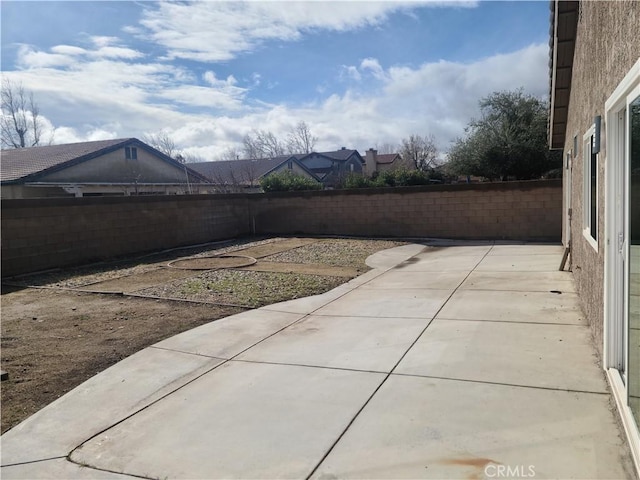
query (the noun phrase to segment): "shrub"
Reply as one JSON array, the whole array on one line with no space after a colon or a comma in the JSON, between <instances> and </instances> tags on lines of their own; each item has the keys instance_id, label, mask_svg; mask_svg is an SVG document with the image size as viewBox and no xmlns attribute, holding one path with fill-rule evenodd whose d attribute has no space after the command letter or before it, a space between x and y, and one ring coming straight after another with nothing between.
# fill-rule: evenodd
<instances>
[{"instance_id":1,"label":"shrub","mask_svg":"<svg viewBox=\"0 0 640 480\"><path fill-rule=\"evenodd\" d=\"M375 181L371 180L360 174L350 173L345 179L343 183L343 188L351 189L356 188L367 188L376 186Z\"/></svg>"},{"instance_id":2,"label":"shrub","mask_svg":"<svg viewBox=\"0 0 640 480\"><path fill-rule=\"evenodd\" d=\"M269 175L260 179L260 184L264 192L290 191L313 190L318 190L322 189L322 184L312 179L292 172L288 170Z\"/></svg>"}]
</instances>

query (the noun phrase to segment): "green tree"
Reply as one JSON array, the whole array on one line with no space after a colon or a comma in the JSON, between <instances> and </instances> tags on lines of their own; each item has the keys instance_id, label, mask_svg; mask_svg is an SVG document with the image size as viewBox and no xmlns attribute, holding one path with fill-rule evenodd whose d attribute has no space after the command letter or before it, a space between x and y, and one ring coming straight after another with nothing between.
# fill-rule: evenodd
<instances>
[{"instance_id":1,"label":"green tree","mask_svg":"<svg viewBox=\"0 0 640 480\"><path fill-rule=\"evenodd\" d=\"M480 101L481 117L471 121L466 130L466 137L457 139L449 152L447 168L449 172L458 175L472 175L484 177L491 180L526 179L541 178L546 172L561 166L561 153L549 151L547 144L548 104L530 95L524 94L521 89L514 91L494 92Z\"/></svg>"}]
</instances>

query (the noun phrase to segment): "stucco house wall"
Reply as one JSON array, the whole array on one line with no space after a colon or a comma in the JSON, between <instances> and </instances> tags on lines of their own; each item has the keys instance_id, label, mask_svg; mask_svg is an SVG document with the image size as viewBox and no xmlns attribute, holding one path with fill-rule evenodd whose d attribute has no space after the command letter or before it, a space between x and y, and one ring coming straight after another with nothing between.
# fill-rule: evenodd
<instances>
[{"instance_id":1,"label":"stucco house wall","mask_svg":"<svg viewBox=\"0 0 640 480\"><path fill-rule=\"evenodd\" d=\"M39 181L44 182L77 183L99 182L106 183L133 183L137 182L152 183L186 183L186 172L159 159L154 155L141 148L137 148L137 159L126 159L124 147L120 149L42 177ZM190 183L200 181L190 177Z\"/></svg>"},{"instance_id":2,"label":"stucco house wall","mask_svg":"<svg viewBox=\"0 0 640 480\"><path fill-rule=\"evenodd\" d=\"M605 176L606 148L605 102L640 56L640 3L635 0L621 0L613 2L580 2L575 47L564 153L572 152L571 235L571 266L584 310L593 331L595 343L601 350L603 343L604 293ZM602 135L601 152L598 159L598 250L594 250L583 234L583 174L583 136L589 129L598 115L602 116ZM577 137L577 149L574 150L574 137Z\"/></svg>"}]
</instances>

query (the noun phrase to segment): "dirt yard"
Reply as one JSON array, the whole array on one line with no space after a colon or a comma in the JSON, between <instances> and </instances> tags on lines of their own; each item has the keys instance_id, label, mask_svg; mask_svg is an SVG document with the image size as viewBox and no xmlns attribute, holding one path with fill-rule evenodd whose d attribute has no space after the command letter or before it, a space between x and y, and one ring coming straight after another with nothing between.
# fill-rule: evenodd
<instances>
[{"instance_id":1,"label":"dirt yard","mask_svg":"<svg viewBox=\"0 0 640 480\"><path fill-rule=\"evenodd\" d=\"M374 240L300 238L272 238L259 240L244 240L170 251L107 264L93 265L4 280L2 292L1 365L10 377L1 384L1 429L3 433L90 377L143 348L188 329L249 309L277 302L325 292L366 271L365 259L377 251L404 244L396 241Z\"/></svg>"}]
</instances>

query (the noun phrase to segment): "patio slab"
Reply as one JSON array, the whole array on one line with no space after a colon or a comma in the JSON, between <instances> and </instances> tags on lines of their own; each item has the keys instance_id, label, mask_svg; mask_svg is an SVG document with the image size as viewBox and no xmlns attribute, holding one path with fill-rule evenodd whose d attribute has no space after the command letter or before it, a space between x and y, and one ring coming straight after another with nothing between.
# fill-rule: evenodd
<instances>
[{"instance_id":1,"label":"patio slab","mask_svg":"<svg viewBox=\"0 0 640 480\"><path fill-rule=\"evenodd\" d=\"M149 348L136 353L88 380L2 435L2 465L41 460L64 456L82 442L115 423L133 414L220 364L224 360Z\"/></svg>"},{"instance_id":2,"label":"patio slab","mask_svg":"<svg viewBox=\"0 0 640 480\"><path fill-rule=\"evenodd\" d=\"M384 273L363 286L366 289L370 288L385 289L406 289L409 284L412 288L429 289L455 290L469 274L465 271L455 272L439 272L433 275L425 275L425 272L418 272L399 270L394 269Z\"/></svg>"},{"instance_id":3,"label":"patio slab","mask_svg":"<svg viewBox=\"0 0 640 480\"><path fill-rule=\"evenodd\" d=\"M562 245L548 244L532 244L522 243L524 244L512 245L494 245L489 254L490 256L503 255L523 255L521 254L530 255L562 255L564 251L564 247Z\"/></svg>"},{"instance_id":4,"label":"patio slab","mask_svg":"<svg viewBox=\"0 0 640 480\"><path fill-rule=\"evenodd\" d=\"M514 385L603 393L608 392L603 372L599 367L591 342L591 333L587 326L471 321L434 320L394 371L396 373Z\"/></svg>"},{"instance_id":5,"label":"patio slab","mask_svg":"<svg viewBox=\"0 0 640 480\"><path fill-rule=\"evenodd\" d=\"M572 479L625 478L629 475L628 464L621 462L620 457L624 444L609 408L609 396L599 394L567 392L552 390L392 375L384 384L312 476L317 480L333 478L388 479L432 478L436 479L497 478L497 466L511 467L513 474L501 478Z\"/></svg>"},{"instance_id":6,"label":"patio slab","mask_svg":"<svg viewBox=\"0 0 640 480\"><path fill-rule=\"evenodd\" d=\"M271 311L260 309L231 316L197 327L155 344L153 347L226 359L231 358L255 344L302 318L304 314Z\"/></svg>"},{"instance_id":7,"label":"patio slab","mask_svg":"<svg viewBox=\"0 0 640 480\"><path fill-rule=\"evenodd\" d=\"M72 453L71 460L119 472L157 478L306 478L384 378L383 374L293 366L244 363L232 361L183 388L178 394L170 397L96 437Z\"/></svg>"},{"instance_id":8,"label":"patio slab","mask_svg":"<svg viewBox=\"0 0 640 480\"><path fill-rule=\"evenodd\" d=\"M464 290L491 290L514 291L530 291L549 292L553 290L559 291L565 293L575 293L575 286L571 274L567 272L487 272L473 271L460 288Z\"/></svg>"},{"instance_id":9,"label":"patio slab","mask_svg":"<svg viewBox=\"0 0 640 480\"><path fill-rule=\"evenodd\" d=\"M409 244L377 252L368 257L365 263L371 268L382 271L392 268L423 250L426 246L419 244Z\"/></svg>"},{"instance_id":10,"label":"patio slab","mask_svg":"<svg viewBox=\"0 0 640 480\"><path fill-rule=\"evenodd\" d=\"M586 320L580 309L579 300L576 294L570 293L557 294L545 292L491 291L469 290L458 290L441 310L437 318L442 319L475 320L541 323L569 324L574 325L586 325Z\"/></svg>"},{"instance_id":11,"label":"patio slab","mask_svg":"<svg viewBox=\"0 0 640 480\"><path fill-rule=\"evenodd\" d=\"M474 269L482 259L484 255L448 256L434 255L430 253L421 253L397 265L394 269L406 272L457 272L461 271L468 272Z\"/></svg>"},{"instance_id":12,"label":"patio slab","mask_svg":"<svg viewBox=\"0 0 640 480\"><path fill-rule=\"evenodd\" d=\"M476 271L482 272L482 271L505 272L515 271L528 272L542 271L549 272L558 271L561 257L554 254L524 254L494 255L488 254L477 267Z\"/></svg>"},{"instance_id":13,"label":"patio slab","mask_svg":"<svg viewBox=\"0 0 640 480\"><path fill-rule=\"evenodd\" d=\"M372 289L357 289L341 297L316 311L315 315L378 317L405 318L419 318L430 319L435 315L451 294L451 290L407 288L403 290Z\"/></svg>"},{"instance_id":14,"label":"patio slab","mask_svg":"<svg viewBox=\"0 0 640 480\"><path fill-rule=\"evenodd\" d=\"M467 256L471 256L480 257L486 254L495 247L491 245L474 245L462 244L460 245L443 245L427 246L419 255L420 258L435 257Z\"/></svg>"},{"instance_id":15,"label":"patio slab","mask_svg":"<svg viewBox=\"0 0 640 480\"><path fill-rule=\"evenodd\" d=\"M90 480L119 480L136 479L137 477L89 468L70 462L64 457L40 462L23 464L5 467L0 468L1 477L19 480L40 480L63 479Z\"/></svg>"},{"instance_id":16,"label":"patio slab","mask_svg":"<svg viewBox=\"0 0 640 480\"><path fill-rule=\"evenodd\" d=\"M390 372L403 355L428 324L428 320L411 318L351 317L308 316L237 357L237 360L245 360L257 362L268 362L385 372Z\"/></svg>"}]
</instances>

